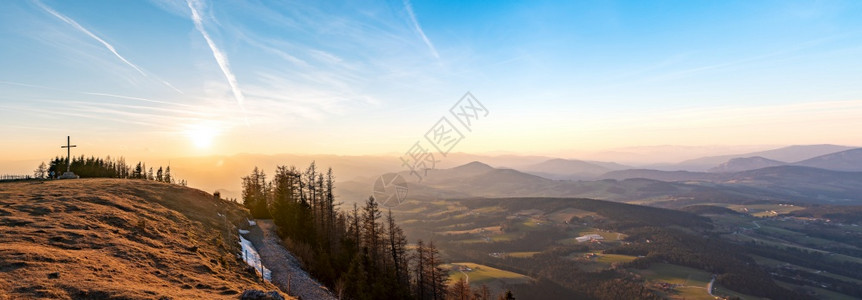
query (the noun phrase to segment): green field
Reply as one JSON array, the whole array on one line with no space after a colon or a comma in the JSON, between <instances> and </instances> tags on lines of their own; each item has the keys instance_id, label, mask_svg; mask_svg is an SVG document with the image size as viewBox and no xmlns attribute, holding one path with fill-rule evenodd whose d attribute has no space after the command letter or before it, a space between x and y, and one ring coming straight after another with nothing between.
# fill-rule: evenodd
<instances>
[{"instance_id":1,"label":"green field","mask_svg":"<svg viewBox=\"0 0 862 300\"><path fill-rule=\"evenodd\" d=\"M506 254L510 257L523 258L527 258L531 257L536 254L541 253L539 252L513 252Z\"/></svg>"},{"instance_id":2,"label":"green field","mask_svg":"<svg viewBox=\"0 0 862 300\"><path fill-rule=\"evenodd\" d=\"M455 282L466 276L466 277L470 284L485 284L489 285L512 284L521 284L529 282L530 278L524 275L504 270L494 268L489 266L466 262L461 262L444 265L444 268L449 268L450 282ZM455 269L456 266L462 266L471 269L460 271Z\"/></svg>"},{"instance_id":3,"label":"green field","mask_svg":"<svg viewBox=\"0 0 862 300\"><path fill-rule=\"evenodd\" d=\"M707 272L695 269L677 265L659 263L655 263L647 269L638 272L647 279L651 283L665 282L679 285L673 293L665 293L664 296L673 299L715 299L707 293L707 288L712 276Z\"/></svg>"},{"instance_id":4,"label":"green field","mask_svg":"<svg viewBox=\"0 0 862 300\"><path fill-rule=\"evenodd\" d=\"M580 251L567 256L568 258L579 262L579 268L586 271L595 272L611 268L614 263L623 263L635 260L638 257L618 254L608 254L591 252L581 253ZM595 257L587 258L586 255L595 253Z\"/></svg>"},{"instance_id":5,"label":"green field","mask_svg":"<svg viewBox=\"0 0 862 300\"><path fill-rule=\"evenodd\" d=\"M600 231L592 230L584 230L586 231L582 231L578 234L581 236L591 234L596 234L601 235L604 239L604 241L618 241L625 238L626 236L627 235L615 232Z\"/></svg>"},{"instance_id":6,"label":"green field","mask_svg":"<svg viewBox=\"0 0 862 300\"><path fill-rule=\"evenodd\" d=\"M749 214L756 217L771 217L795 211L804 209L803 207L799 206L779 204L765 204L743 205L733 204L735 205L723 205L726 207L734 210L740 212Z\"/></svg>"},{"instance_id":7,"label":"green field","mask_svg":"<svg viewBox=\"0 0 862 300\"><path fill-rule=\"evenodd\" d=\"M607 254L601 253L596 260L597 262L609 264L618 263L624 263L632 261L638 257L633 256L617 254Z\"/></svg>"}]
</instances>

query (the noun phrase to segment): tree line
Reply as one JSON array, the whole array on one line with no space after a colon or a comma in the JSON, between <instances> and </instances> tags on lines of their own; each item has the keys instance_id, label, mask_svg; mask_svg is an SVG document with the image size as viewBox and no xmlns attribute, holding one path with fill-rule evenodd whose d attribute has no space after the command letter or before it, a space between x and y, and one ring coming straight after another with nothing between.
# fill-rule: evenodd
<instances>
[{"instance_id":1,"label":"tree line","mask_svg":"<svg viewBox=\"0 0 862 300\"><path fill-rule=\"evenodd\" d=\"M111 178L134 179L142 179L175 184L186 186L188 182L176 178L172 175L170 166L165 167L159 166L157 170L152 167L147 168L146 164L139 161L134 167L126 163L124 156L113 160L110 156L103 158L98 158L93 156L87 157L82 155L78 157L72 157L71 162L68 166L69 170L82 178ZM38 179L51 178L52 171L55 178L67 171L67 158L58 156L49 161L49 163L42 162L34 171L34 177Z\"/></svg>"},{"instance_id":2,"label":"tree line","mask_svg":"<svg viewBox=\"0 0 862 300\"><path fill-rule=\"evenodd\" d=\"M439 251L432 242L417 241L416 245L408 245L407 238L392 216L391 210L384 212L373 197L369 197L361 208L356 203L349 210L341 210L334 196L334 176L331 168L322 171L312 162L304 171L293 166L278 166L271 180L267 181L267 175L256 166L250 175L242 178L242 193L243 203L255 218L272 219L286 247L301 260L306 269L322 283L336 292L340 299L405 299L438 300L450 299L465 300L480 300L493 299L486 285L473 290L466 281L460 281L448 286L448 270L441 267L443 263ZM515 299L510 292L499 295L498 299Z\"/></svg>"}]
</instances>

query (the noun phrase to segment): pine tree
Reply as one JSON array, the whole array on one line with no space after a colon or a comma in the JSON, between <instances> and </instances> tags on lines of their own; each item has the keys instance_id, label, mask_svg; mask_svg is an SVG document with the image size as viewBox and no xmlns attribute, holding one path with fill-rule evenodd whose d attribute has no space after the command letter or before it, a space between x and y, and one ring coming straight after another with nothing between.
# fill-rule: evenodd
<instances>
[{"instance_id":1,"label":"pine tree","mask_svg":"<svg viewBox=\"0 0 862 300\"><path fill-rule=\"evenodd\" d=\"M296 225L294 221L296 220L296 195L295 184L296 176L295 171L284 166L278 166L271 183L271 192L269 193L271 200L270 213L275 224L280 227L285 228L285 230L293 230Z\"/></svg>"},{"instance_id":2,"label":"pine tree","mask_svg":"<svg viewBox=\"0 0 862 300\"><path fill-rule=\"evenodd\" d=\"M335 252L338 245L337 244L341 237L337 228L338 224L336 224L337 218L337 211L334 199L334 177L332 168L328 168L326 175L325 184L324 201L325 205L327 237L329 238L328 243L331 251Z\"/></svg>"},{"instance_id":3,"label":"pine tree","mask_svg":"<svg viewBox=\"0 0 862 300\"><path fill-rule=\"evenodd\" d=\"M174 179L172 178L171 173L170 166L166 166L168 167L165 170L164 178L164 182L172 184Z\"/></svg>"},{"instance_id":4,"label":"pine tree","mask_svg":"<svg viewBox=\"0 0 862 300\"><path fill-rule=\"evenodd\" d=\"M141 162L139 162L136 166L133 173L132 178L134 179L138 179L142 178L143 171Z\"/></svg>"},{"instance_id":5,"label":"pine tree","mask_svg":"<svg viewBox=\"0 0 862 300\"><path fill-rule=\"evenodd\" d=\"M425 270L427 251L423 241L421 239L417 241L416 253L415 276L414 285L416 298L419 300L424 300L429 298L427 292L426 288L430 285L426 276L426 270Z\"/></svg>"},{"instance_id":6,"label":"pine tree","mask_svg":"<svg viewBox=\"0 0 862 300\"><path fill-rule=\"evenodd\" d=\"M156 175L155 180L159 182L164 182L163 169L161 165L157 171Z\"/></svg>"},{"instance_id":7,"label":"pine tree","mask_svg":"<svg viewBox=\"0 0 862 300\"><path fill-rule=\"evenodd\" d=\"M362 221L362 229L361 246L369 252L370 263L369 268L374 269L380 265L381 236L382 230L379 222L381 215L378 205L374 197L369 197L363 210Z\"/></svg>"},{"instance_id":8,"label":"pine tree","mask_svg":"<svg viewBox=\"0 0 862 300\"><path fill-rule=\"evenodd\" d=\"M515 298L510 290L508 290L497 298L500 300L515 300Z\"/></svg>"},{"instance_id":9,"label":"pine tree","mask_svg":"<svg viewBox=\"0 0 862 300\"><path fill-rule=\"evenodd\" d=\"M407 286L409 279L408 274L407 247L406 249L407 239L402 230L395 222L390 208L388 212L386 220L387 226L387 232L388 250L395 273L395 279L399 286Z\"/></svg>"},{"instance_id":10,"label":"pine tree","mask_svg":"<svg viewBox=\"0 0 862 300\"><path fill-rule=\"evenodd\" d=\"M242 178L242 183L243 189L242 194L244 206L250 210L254 218L269 218L269 213L267 205L266 192L266 181L264 172L257 167L255 167L251 175Z\"/></svg>"}]
</instances>

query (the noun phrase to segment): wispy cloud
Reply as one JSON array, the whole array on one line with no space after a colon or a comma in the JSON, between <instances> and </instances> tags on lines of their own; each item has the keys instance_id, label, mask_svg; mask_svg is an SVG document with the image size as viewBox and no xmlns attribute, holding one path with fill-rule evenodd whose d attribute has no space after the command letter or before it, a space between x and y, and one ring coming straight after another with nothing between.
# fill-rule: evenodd
<instances>
[{"instance_id":1,"label":"wispy cloud","mask_svg":"<svg viewBox=\"0 0 862 300\"><path fill-rule=\"evenodd\" d=\"M114 46L110 44L81 25L74 20L56 11L44 4L39 1L35 1L36 4L49 13L68 24L72 26L76 29L86 34L100 43L111 52L119 59L129 66L133 68L144 76L148 76L141 68L134 64L118 53Z\"/></svg>"},{"instance_id":2,"label":"wispy cloud","mask_svg":"<svg viewBox=\"0 0 862 300\"><path fill-rule=\"evenodd\" d=\"M195 27L203 36L212 52L215 59L221 70L225 76L230 86L238 105L244 110L244 96L238 84L236 77L231 70L227 56L218 48L204 27L202 21L202 19L196 7L195 7L198 2L194 0L187 0L187 4L191 11L192 17Z\"/></svg>"},{"instance_id":3,"label":"wispy cloud","mask_svg":"<svg viewBox=\"0 0 862 300\"><path fill-rule=\"evenodd\" d=\"M91 92L81 92L84 94L107 97L117 98L121 99L134 100L159 104L163 104L170 105L186 107L191 108L197 106L180 103L163 101L149 99L140 97L136 97L120 95L111 94L107 93Z\"/></svg>"},{"instance_id":4,"label":"wispy cloud","mask_svg":"<svg viewBox=\"0 0 862 300\"><path fill-rule=\"evenodd\" d=\"M109 51L120 60L127 65L132 68L145 77L150 77L144 70L121 55L114 46L81 25L73 19L58 12L40 1L36 0L35 3L41 8L52 15L95 40L104 46ZM168 82L160 78L156 77L159 82L183 95L183 92Z\"/></svg>"},{"instance_id":5,"label":"wispy cloud","mask_svg":"<svg viewBox=\"0 0 862 300\"><path fill-rule=\"evenodd\" d=\"M424 32L419 23L412 8L412 6L409 0L404 0L403 2L407 13L414 28L414 29L428 47L434 57L440 59L439 55L436 49Z\"/></svg>"}]
</instances>

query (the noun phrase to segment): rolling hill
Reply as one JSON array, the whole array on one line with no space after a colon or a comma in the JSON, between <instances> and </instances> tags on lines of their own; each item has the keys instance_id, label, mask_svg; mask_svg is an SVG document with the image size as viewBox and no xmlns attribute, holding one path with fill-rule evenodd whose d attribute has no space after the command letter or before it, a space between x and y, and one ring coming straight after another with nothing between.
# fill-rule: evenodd
<instances>
[{"instance_id":1,"label":"rolling hill","mask_svg":"<svg viewBox=\"0 0 862 300\"><path fill-rule=\"evenodd\" d=\"M605 179L623 180L628 179L639 178L663 181L690 181L694 180L701 181L709 181L721 178L721 175L702 172L680 171L665 171L646 169L630 169L628 170L613 171L602 175L600 178Z\"/></svg>"},{"instance_id":2,"label":"rolling hill","mask_svg":"<svg viewBox=\"0 0 862 300\"><path fill-rule=\"evenodd\" d=\"M0 294L13 298L102 299L151 299L168 298L195 299L237 298L245 290L279 290L275 286L261 281L238 257L240 251L236 225L245 222L248 212L237 204L217 199L202 191L170 184L139 180L103 179L80 179L76 180L0 182Z\"/></svg>"},{"instance_id":3,"label":"rolling hill","mask_svg":"<svg viewBox=\"0 0 862 300\"><path fill-rule=\"evenodd\" d=\"M755 157L733 158L728 161L708 170L708 172L719 173L727 173L745 171L769 167L785 165L787 163L756 156Z\"/></svg>"},{"instance_id":4,"label":"rolling hill","mask_svg":"<svg viewBox=\"0 0 862 300\"><path fill-rule=\"evenodd\" d=\"M732 155L712 156L688 160L666 167L667 169L672 167L677 170L700 171L705 171L727 162L732 159L736 158L755 157L760 157L771 160L790 162L795 162L833 153L849 150L855 148L846 146L824 144L822 145L794 145L770 150L739 154Z\"/></svg>"},{"instance_id":5,"label":"rolling hill","mask_svg":"<svg viewBox=\"0 0 862 300\"><path fill-rule=\"evenodd\" d=\"M776 197L811 203L858 204L862 198L862 172L845 172L797 166L780 166L735 173L724 179L723 185L740 191L747 190L751 194L763 193Z\"/></svg>"},{"instance_id":6,"label":"rolling hill","mask_svg":"<svg viewBox=\"0 0 862 300\"><path fill-rule=\"evenodd\" d=\"M811 299L779 287L764 270L748 257L745 249L718 236L726 230L739 230L738 224L767 223L752 216L718 206L704 206L691 212L582 198L505 197L490 198L449 199L434 201L410 200L392 210L410 236L433 240L447 260L461 262L466 268L452 268L451 279L462 278L512 290L520 299L716 299L705 289L712 278L721 291L713 290L715 296L739 295L745 299L756 299L753 295L775 299ZM660 284L669 282L677 284L670 290ZM699 216L695 212L719 218ZM578 239L590 236L590 240Z\"/></svg>"},{"instance_id":7,"label":"rolling hill","mask_svg":"<svg viewBox=\"0 0 862 300\"><path fill-rule=\"evenodd\" d=\"M431 170L421 182L407 172L400 173L409 183L408 199L436 199L478 197L581 197L666 207L678 207L702 203L749 203L758 201L839 204L862 203L862 173L844 172L796 166L779 166L739 172L714 173L700 172L645 170L641 169L612 171L600 176L598 180L554 180L510 169L495 168L480 162L473 162L456 168ZM368 198L372 182L352 181L340 184L340 201L347 203Z\"/></svg>"},{"instance_id":8,"label":"rolling hill","mask_svg":"<svg viewBox=\"0 0 862 300\"><path fill-rule=\"evenodd\" d=\"M794 165L817 168L840 171L862 172L862 148L858 148L824 155L794 163Z\"/></svg>"},{"instance_id":9,"label":"rolling hill","mask_svg":"<svg viewBox=\"0 0 862 300\"><path fill-rule=\"evenodd\" d=\"M627 169L629 167L613 163L589 162L579 160L563 159L552 159L533 165L520 168L519 170L532 174L551 179L567 180L580 179L592 179L599 175L615 170Z\"/></svg>"}]
</instances>

